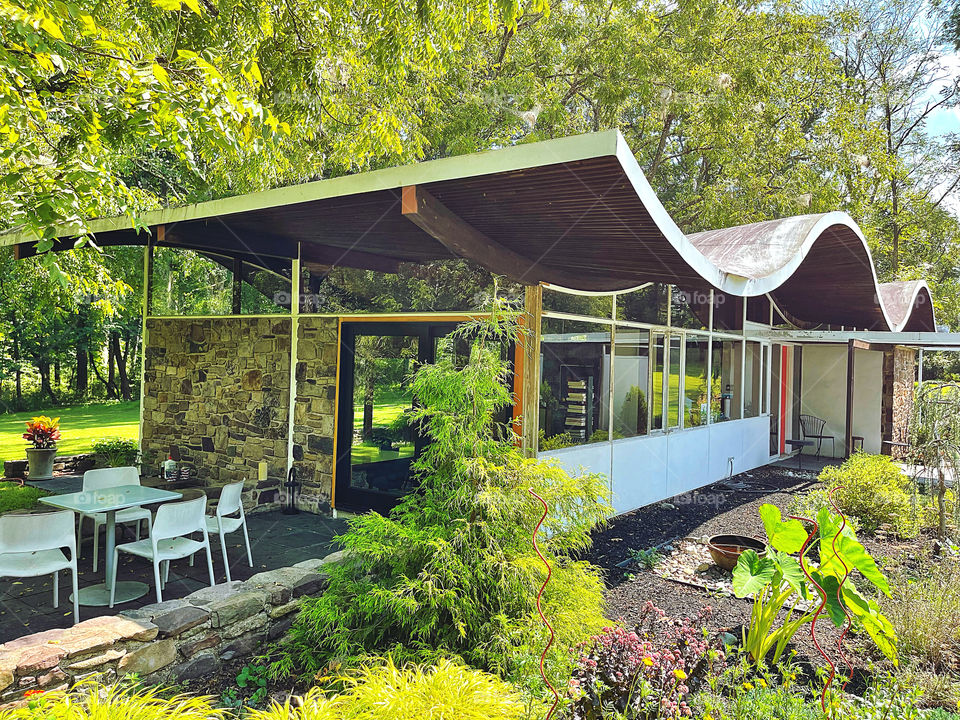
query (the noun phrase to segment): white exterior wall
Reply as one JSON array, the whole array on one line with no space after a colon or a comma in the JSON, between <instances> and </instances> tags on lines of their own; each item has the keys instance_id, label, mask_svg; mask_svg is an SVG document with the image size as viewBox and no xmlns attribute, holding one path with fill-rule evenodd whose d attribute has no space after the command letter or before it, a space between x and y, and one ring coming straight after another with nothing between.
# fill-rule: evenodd
<instances>
[{"instance_id":1,"label":"white exterior wall","mask_svg":"<svg viewBox=\"0 0 960 720\"><path fill-rule=\"evenodd\" d=\"M770 460L769 449L770 418L766 416L718 423L702 427L561 449L539 454L540 458L555 458L567 471L574 472L584 469L605 474L611 484L615 512L619 514L693 490L731 476L731 457L733 475L767 464Z\"/></svg>"},{"instance_id":2,"label":"white exterior wall","mask_svg":"<svg viewBox=\"0 0 960 720\"><path fill-rule=\"evenodd\" d=\"M842 457L845 451L846 411L847 347L834 345L803 345L802 357L801 413L816 416L826 421L824 434L835 437L835 457ZM883 352L857 349L855 353L853 435L864 437L864 450L869 453L879 453L881 448L882 382ZM831 451L829 440L822 447L823 455L829 455ZM816 446L804 449L807 454L816 453Z\"/></svg>"}]
</instances>

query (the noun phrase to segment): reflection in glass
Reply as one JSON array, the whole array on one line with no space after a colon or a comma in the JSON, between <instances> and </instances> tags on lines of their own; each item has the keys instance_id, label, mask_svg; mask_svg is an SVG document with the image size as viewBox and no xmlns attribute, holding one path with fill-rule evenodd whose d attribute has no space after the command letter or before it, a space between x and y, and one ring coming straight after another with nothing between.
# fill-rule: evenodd
<instances>
[{"instance_id":1,"label":"reflection in glass","mask_svg":"<svg viewBox=\"0 0 960 720\"><path fill-rule=\"evenodd\" d=\"M761 401L763 386L763 346L756 342L747 342L745 360L746 364L745 371L746 386L744 390L744 418L757 417L761 412Z\"/></svg>"},{"instance_id":2,"label":"reflection in glass","mask_svg":"<svg viewBox=\"0 0 960 720\"><path fill-rule=\"evenodd\" d=\"M712 422L719 422L739 418L739 397L735 392L736 388L739 383L739 342L727 340L713 340L711 407Z\"/></svg>"},{"instance_id":3,"label":"reflection in glass","mask_svg":"<svg viewBox=\"0 0 960 720\"><path fill-rule=\"evenodd\" d=\"M709 291L700 291L685 290L672 285L671 296L671 327L690 329L706 329L709 316Z\"/></svg>"},{"instance_id":4,"label":"reflection in glass","mask_svg":"<svg viewBox=\"0 0 960 720\"><path fill-rule=\"evenodd\" d=\"M652 283L645 287L629 293L619 294L617 298L617 320L663 325L667 324L667 299L668 285Z\"/></svg>"},{"instance_id":5,"label":"reflection in glass","mask_svg":"<svg viewBox=\"0 0 960 720\"><path fill-rule=\"evenodd\" d=\"M709 410L709 405L707 401L707 363L708 343L706 338L688 335L686 341L684 379L684 427L697 427L706 423Z\"/></svg>"},{"instance_id":6,"label":"reflection in glass","mask_svg":"<svg viewBox=\"0 0 960 720\"><path fill-rule=\"evenodd\" d=\"M541 380L539 418L540 424L539 451L545 451L592 442L606 441L609 436L609 381L611 332L608 326L544 317L541 335Z\"/></svg>"},{"instance_id":7,"label":"reflection in glass","mask_svg":"<svg viewBox=\"0 0 960 720\"><path fill-rule=\"evenodd\" d=\"M667 397L668 411L668 428L678 427L680 423L680 393L681 371L681 347L682 337L671 334L669 344L669 373Z\"/></svg>"},{"instance_id":8,"label":"reflection in glass","mask_svg":"<svg viewBox=\"0 0 960 720\"><path fill-rule=\"evenodd\" d=\"M648 416L648 401L647 397L649 377L649 331L618 327L615 342L614 390L613 395L614 438L642 435L647 434Z\"/></svg>"},{"instance_id":9,"label":"reflection in glass","mask_svg":"<svg viewBox=\"0 0 960 720\"><path fill-rule=\"evenodd\" d=\"M654 363L653 370L651 394L651 430L664 430L663 405L663 385L665 354L665 336L661 333L654 333L652 346Z\"/></svg>"},{"instance_id":10,"label":"reflection in glass","mask_svg":"<svg viewBox=\"0 0 960 720\"><path fill-rule=\"evenodd\" d=\"M353 434L351 461L353 467L413 458L415 448L413 430L407 422L407 412L413 405L411 377L418 356L419 340L417 336L374 336L365 335L356 337ZM364 469L355 468L351 477L351 486L388 492L400 492L403 483L394 482L392 475L379 472L367 474ZM408 464L404 463L402 468L398 466L398 478L401 470L405 481L408 474Z\"/></svg>"}]
</instances>

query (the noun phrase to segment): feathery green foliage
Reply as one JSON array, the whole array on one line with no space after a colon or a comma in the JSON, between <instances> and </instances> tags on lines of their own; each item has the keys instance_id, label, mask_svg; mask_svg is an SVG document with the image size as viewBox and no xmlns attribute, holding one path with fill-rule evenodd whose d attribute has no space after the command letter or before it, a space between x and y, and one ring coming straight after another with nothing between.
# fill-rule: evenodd
<instances>
[{"instance_id":1,"label":"feathery green foliage","mask_svg":"<svg viewBox=\"0 0 960 720\"><path fill-rule=\"evenodd\" d=\"M566 648L602 627L602 584L597 570L573 557L590 544L590 531L610 513L607 487L599 475L585 474L573 477L556 465L522 457L510 427L496 422L495 414L512 400L508 385L509 365L501 355L506 342L519 337L517 323L497 301L489 318L466 324L453 335L437 363L419 368L412 383L420 407L412 414L430 442L414 465L421 485L386 517L372 512L354 519L338 542L349 551L348 559L331 569L329 589L323 596L307 601L273 665L274 672L316 672L333 660L350 663L372 654L389 653L399 661L420 660L450 654L461 655L470 665L537 684L535 659L546 642L546 632L536 612L535 599L546 572L531 544L531 534L541 514L541 506L527 491L533 488L550 507L539 543L554 570L542 602L558 633L551 662L558 675L569 661ZM463 340L470 344L469 359L460 365L450 350Z\"/></svg>"},{"instance_id":2,"label":"feathery green foliage","mask_svg":"<svg viewBox=\"0 0 960 720\"><path fill-rule=\"evenodd\" d=\"M51 691L35 696L23 707L0 710L0 720L23 720L41 718L48 720L219 720L224 717L224 712L213 705L213 698L206 696L179 695L164 697L161 686L132 688L124 685L101 686L94 683L84 683L66 692Z\"/></svg>"},{"instance_id":3,"label":"feathery green foliage","mask_svg":"<svg viewBox=\"0 0 960 720\"><path fill-rule=\"evenodd\" d=\"M525 703L516 690L496 677L447 660L440 660L435 667L416 666L401 670L389 659L384 665L363 667L356 678L347 679L347 691L335 696L327 696L318 688L313 688L295 708L289 701L283 705L275 704L267 710L250 712L249 720L394 720L439 720L456 717L460 720L519 720L527 716Z\"/></svg>"}]
</instances>

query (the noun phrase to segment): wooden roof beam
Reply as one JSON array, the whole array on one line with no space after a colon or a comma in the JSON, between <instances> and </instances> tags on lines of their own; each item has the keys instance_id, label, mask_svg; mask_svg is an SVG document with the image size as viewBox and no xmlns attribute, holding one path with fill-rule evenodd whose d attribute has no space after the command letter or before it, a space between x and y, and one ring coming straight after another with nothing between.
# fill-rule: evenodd
<instances>
[{"instance_id":1,"label":"wooden roof beam","mask_svg":"<svg viewBox=\"0 0 960 720\"><path fill-rule=\"evenodd\" d=\"M402 188L401 207L403 215L458 256L470 259L494 273L504 275L513 280L526 285L536 285L542 282L584 290L602 290L608 288L610 282L595 281L583 275L576 276L546 266L539 261L528 258L500 244L472 226L454 213L422 186L409 185Z\"/></svg>"}]
</instances>

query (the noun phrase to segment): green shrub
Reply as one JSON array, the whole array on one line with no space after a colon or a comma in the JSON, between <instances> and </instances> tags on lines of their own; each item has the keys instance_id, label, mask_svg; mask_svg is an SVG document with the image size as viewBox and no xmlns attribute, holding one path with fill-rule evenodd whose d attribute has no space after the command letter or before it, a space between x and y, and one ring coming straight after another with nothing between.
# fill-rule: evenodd
<instances>
[{"instance_id":1,"label":"green shrub","mask_svg":"<svg viewBox=\"0 0 960 720\"><path fill-rule=\"evenodd\" d=\"M494 422L499 410L511 402L508 364L501 359L500 346L513 336L514 326L495 311L490 318L463 326L446 342L469 341L470 359L462 367L445 351L435 364L419 367L412 383L419 407L412 413L430 441L414 465L420 485L386 516L371 512L352 519L339 544L350 551L348 558L330 569L328 590L320 597L306 600L290 633L273 658L273 674L318 672L332 659L349 664L371 655L390 654L399 662L418 662L456 653L472 665L537 687L537 661L548 636L536 610L536 595L547 574L530 541L541 515L543 506L527 491L535 490L550 508L538 542L554 571L543 597L543 608L558 632L549 665L558 678L567 675L571 662L567 648L603 627L603 586L598 570L574 557L590 545L590 533L609 513L607 485L598 474L571 476L556 464L522 457L509 428Z\"/></svg>"},{"instance_id":2,"label":"green shrub","mask_svg":"<svg viewBox=\"0 0 960 720\"><path fill-rule=\"evenodd\" d=\"M18 708L0 710L0 720L120 720L126 718L132 720L219 720L225 717L223 710L214 707L212 698L204 696L178 695L167 697L160 686L134 688L128 685L101 686L94 683L85 683L77 686L69 692L53 691L36 693L27 698L28 704Z\"/></svg>"},{"instance_id":3,"label":"green shrub","mask_svg":"<svg viewBox=\"0 0 960 720\"><path fill-rule=\"evenodd\" d=\"M93 450L98 460L99 465L105 467L125 467L135 465L139 458L140 452L138 442L132 439L120 438L105 438L94 442Z\"/></svg>"},{"instance_id":4,"label":"green shrub","mask_svg":"<svg viewBox=\"0 0 960 720\"><path fill-rule=\"evenodd\" d=\"M440 660L435 667L414 666L408 669L399 669L390 661L383 665L362 668L356 677L347 680L347 689L336 695L326 695L318 688L312 689L296 707L289 702L283 705L275 704L268 710L250 712L247 716L250 720L441 720L456 718L460 720L520 720L527 717L527 707L516 690L496 677L447 660Z\"/></svg>"},{"instance_id":5,"label":"green shrub","mask_svg":"<svg viewBox=\"0 0 960 720\"><path fill-rule=\"evenodd\" d=\"M839 488L834 496L837 506L848 518L856 520L858 528L873 534L883 524L890 524L901 537L913 537L919 532L920 525L919 516L911 499L911 481L888 456L855 453L839 467L832 466L824 468L819 477L822 486L797 499L791 507L791 514L814 518L821 508L829 506L829 494L832 489Z\"/></svg>"}]
</instances>

